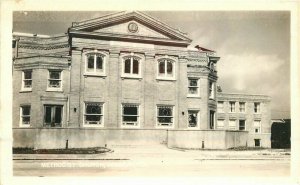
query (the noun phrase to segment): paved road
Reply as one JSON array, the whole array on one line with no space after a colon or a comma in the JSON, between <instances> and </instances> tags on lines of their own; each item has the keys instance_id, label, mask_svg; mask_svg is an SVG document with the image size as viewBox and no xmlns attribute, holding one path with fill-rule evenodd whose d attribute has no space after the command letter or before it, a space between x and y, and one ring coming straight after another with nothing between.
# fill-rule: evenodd
<instances>
[{"instance_id":1,"label":"paved road","mask_svg":"<svg viewBox=\"0 0 300 185\"><path fill-rule=\"evenodd\" d=\"M290 160L214 160L192 159L168 158L161 159L155 158L156 159L135 158L128 160L14 160L13 164L15 176L254 176L269 177L289 176Z\"/></svg>"}]
</instances>

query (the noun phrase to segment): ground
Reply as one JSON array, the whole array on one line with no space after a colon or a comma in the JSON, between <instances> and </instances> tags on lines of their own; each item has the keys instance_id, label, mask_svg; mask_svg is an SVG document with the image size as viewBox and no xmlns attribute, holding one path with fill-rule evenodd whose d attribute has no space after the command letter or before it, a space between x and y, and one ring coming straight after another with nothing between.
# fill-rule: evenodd
<instances>
[{"instance_id":1,"label":"ground","mask_svg":"<svg viewBox=\"0 0 300 185\"><path fill-rule=\"evenodd\" d=\"M241 176L284 177L290 175L290 151L282 150L271 150L271 149L243 151L223 150L193 150L171 149L163 145L157 146L112 146L110 152L98 154L14 154L13 159L14 175L17 176L106 176Z\"/></svg>"}]
</instances>

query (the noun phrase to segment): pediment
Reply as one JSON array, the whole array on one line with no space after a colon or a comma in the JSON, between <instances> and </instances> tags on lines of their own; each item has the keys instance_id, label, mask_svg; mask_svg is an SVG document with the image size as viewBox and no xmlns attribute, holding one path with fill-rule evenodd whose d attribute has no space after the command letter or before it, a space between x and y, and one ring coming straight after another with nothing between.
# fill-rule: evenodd
<instances>
[{"instance_id":1,"label":"pediment","mask_svg":"<svg viewBox=\"0 0 300 185\"><path fill-rule=\"evenodd\" d=\"M80 22L74 23L70 29L70 33L74 33L97 36L107 37L122 38L138 39L143 40L143 39L148 40L154 39L164 41L168 41L179 42L184 43L188 45L191 41L186 34L163 23L158 20L151 17L143 13L134 11L132 12L121 12L93 19Z\"/></svg>"}]
</instances>

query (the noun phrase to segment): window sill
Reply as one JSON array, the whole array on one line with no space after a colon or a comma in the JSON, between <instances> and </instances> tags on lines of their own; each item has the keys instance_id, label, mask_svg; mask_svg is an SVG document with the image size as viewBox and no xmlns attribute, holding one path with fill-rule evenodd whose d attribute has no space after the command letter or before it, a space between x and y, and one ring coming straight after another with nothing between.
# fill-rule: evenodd
<instances>
[{"instance_id":1,"label":"window sill","mask_svg":"<svg viewBox=\"0 0 300 185\"><path fill-rule=\"evenodd\" d=\"M187 127L188 130L199 130L201 128L197 127Z\"/></svg>"},{"instance_id":2,"label":"window sill","mask_svg":"<svg viewBox=\"0 0 300 185\"><path fill-rule=\"evenodd\" d=\"M23 128L29 128L31 126L29 125L21 125L18 127Z\"/></svg>"},{"instance_id":3,"label":"window sill","mask_svg":"<svg viewBox=\"0 0 300 185\"><path fill-rule=\"evenodd\" d=\"M122 81L124 79L142 79L142 77L140 76L121 76Z\"/></svg>"},{"instance_id":4,"label":"window sill","mask_svg":"<svg viewBox=\"0 0 300 185\"><path fill-rule=\"evenodd\" d=\"M104 126L104 124L94 125L83 124L83 127L90 128L103 128Z\"/></svg>"},{"instance_id":5,"label":"window sill","mask_svg":"<svg viewBox=\"0 0 300 185\"><path fill-rule=\"evenodd\" d=\"M105 78L108 76L104 74L92 73L86 73L82 76L87 77L100 77Z\"/></svg>"},{"instance_id":6,"label":"window sill","mask_svg":"<svg viewBox=\"0 0 300 185\"><path fill-rule=\"evenodd\" d=\"M140 125L135 126L127 125L121 125L121 128L125 128L138 129L140 128Z\"/></svg>"},{"instance_id":7,"label":"window sill","mask_svg":"<svg viewBox=\"0 0 300 185\"><path fill-rule=\"evenodd\" d=\"M174 129L174 128L173 124L172 126L160 126L156 125L155 128L158 129Z\"/></svg>"},{"instance_id":8,"label":"window sill","mask_svg":"<svg viewBox=\"0 0 300 185\"><path fill-rule=\"evenodd\" d=\"M29 90L24 90L18 91L21 93L27 93L32 92L32 89L27 89Z\"/></svg>"},{"instance_id":9,"label":"window sill","mask_svg":"<svg viewBox=\"0 0 300 185\"><path fill-rule=\"evenodd\" d=\"M46 92L63 92L63 90L61 89L47 89Z\"/></svg>"},{"instance_id":10,"label":"window sill","mask_svg":"<svg viewBox=\"0 0 300 185\"><path fill-rule=\"evenodd\" d=\"M176 79L174 78L161 78L157 77L156 80L159 81L176 81Z\"/></svg>"},{"instance_id":11,"label":"window sill","mask_svg":"<svg viewBox=\"0 0 300 185\"><path fill-rule=\"evenodd\" d=\"M201 98L200 95L187 95L187 98Z\"/></svg>"}]
</instances>

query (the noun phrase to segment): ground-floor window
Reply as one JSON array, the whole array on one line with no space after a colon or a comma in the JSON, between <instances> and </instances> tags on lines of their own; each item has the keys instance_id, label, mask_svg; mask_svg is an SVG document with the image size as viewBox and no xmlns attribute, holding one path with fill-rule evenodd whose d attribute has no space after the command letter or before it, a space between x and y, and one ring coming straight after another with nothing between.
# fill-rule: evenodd
<instances>
[{"instance_id":1,"label":"ground-floor window","mask_svg":"<svg viewBox=\"0 0 300 185\"><path fill-rule=\"evenodd\" d=\"M122 107L122 126L139 126L139 105L133 104L123 104Z\"/></svg>"},{"instance_id":2,"label":"ground-floor window","mask_svg":"<svg viewBox=\"0 0 300 185\"><path fill-rule=\"evenodd\" d=\"M87 126L98 126L103 125L103 105L102 103L92 102L89 102L85 103L84 123L86 127Z\"/></svg>"},{"instance_id":3,"label":"ground-floor window","mask_svg":"<svg viewBox=\"0 0 300 185\"><path fill-rule=\"evenodd\" d=\"M30 125L30 118L31 106L29 105L23 105L25 106L21 106L20 109L20 126L23 127L29 127Z\"/></svg>"},{"instance_id":4,"label":"ground-floor window","mask_svg":"<svg viewBox=\"0 0 300 185\"><path fill-rule=\"evenodd\" d=\"M157 106L157 125L160 126L169 126L167 127L173 126L174 120L173 110L173 106Z\"/></svg>"},{"instance_id":5,"label":"ground-floor window","mask_svg":"<svg viewBox=\"0 0 300 185\"><path fill-rule=\"evenodd\" d=\"M194 128L199 127L199 111L195 110L188 110L188 127L190 128Z\"/></svg>"},{"instance_id":6,"label":"ground-floor window","mask_svg":"<svg viewBox=\"0 0 300 185\"><path fill-rule=\"evenodd\" d=\"M260 147L261 146L260 139L254 139L255 148L256 147Z\"/></svg>"},{"instance_id":7,"label":"ground-floor window","mask_svg":"<svg viewBox=\"0 0 300 185\"><path fill-rule=\"evenodd\" d=\"M239 130L241 131L245 131L246 129L246 121L244 120L239 120Z\"/></svg>"},{"instance_id":8,"label":"ground-floor window","mask_svg":"<svg viewBox=\"0 0 300 185\"><path fill-rule=\"evenodd\" d=\"M218 119L217 122L217 129L223 129L224 127L224 119Z\"/></svg>"},{"instance_id":9,"label":"ground-floor window","mask_svg":"<svg viewBox=\"0 0 300 185\"><path fill-rule=\"evenodd\" d=\"M63 106L61 105L45 105L44 108L44 122L45 126L52 127L61 127L62 123Z\"/></svg>"},{"instance_id":10,"label":"ground-floor window","mask_svg":"<svg viewBox=\"0 0 300 185\"><path fill-rule=\"evenodd\" d=\"M210 114L209 120L210 126L209 124L210 128L210 129L214 129L215 125L214 127L215 121L215 111L212 111L211 109Z\"/></svg>"}]
</instances>

